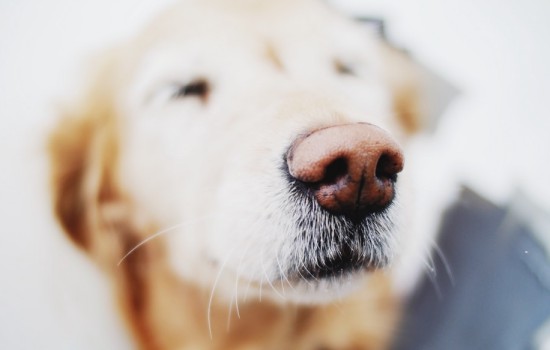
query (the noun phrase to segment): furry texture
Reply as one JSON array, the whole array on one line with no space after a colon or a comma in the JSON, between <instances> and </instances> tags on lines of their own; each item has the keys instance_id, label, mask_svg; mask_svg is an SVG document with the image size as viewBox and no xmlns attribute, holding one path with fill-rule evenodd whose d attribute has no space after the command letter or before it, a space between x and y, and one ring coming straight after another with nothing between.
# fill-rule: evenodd
<instances>
[{"instance_id":1,"label":"furry texture","mask_svg":"<svg viewBox=\"0 0 550 350\"><path fill-rule=\"evenodd\" d=\"M290 178L281 160L292 141L302 133L326 126L366 121L381 125L405 143L408 136L420 128L414 74L405 57L382 44L375 37L314 1L210 1L183 2L167 12L135 39L106 54L83 99L68 111L50 137L54 210L68 236L100 265L110 279L123 316L134 335L139 349L384 349L388 344L397 316L398 302L394 299L390 277L382 270L407 248L399 244L405 208L400 203L357 222L327 213Z\"/></svg>"}]
</instances>

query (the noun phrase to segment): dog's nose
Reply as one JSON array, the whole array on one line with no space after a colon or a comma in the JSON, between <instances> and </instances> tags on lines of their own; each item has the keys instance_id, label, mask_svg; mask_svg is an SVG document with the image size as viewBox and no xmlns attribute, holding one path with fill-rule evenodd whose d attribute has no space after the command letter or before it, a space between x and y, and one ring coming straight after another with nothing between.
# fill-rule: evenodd
<instances>
[{"instance_id":1,"label":"dog's nose","mask_svg":"<svg viewBox=\"0 0 550 350\"><path fill-rule=\"evenodd\" d=\"M361 219L370 213L380 211L388 207L395 197L395 184L398 173L403 169L404 161L403 154L400 147L388 133L379 127L365 123L358 123L334 126L320 129L295 140L287 154L287 164L291 176L305 185L308 189L312 190L317 202L325 209L335 214L341 214L356 219Z\"/></svg>"}]
</instances>

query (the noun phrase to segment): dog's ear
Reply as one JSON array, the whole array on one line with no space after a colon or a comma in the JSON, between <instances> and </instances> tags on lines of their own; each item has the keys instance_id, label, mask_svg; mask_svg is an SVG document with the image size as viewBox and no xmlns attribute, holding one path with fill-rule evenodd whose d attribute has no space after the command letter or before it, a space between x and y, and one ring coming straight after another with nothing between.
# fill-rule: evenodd
<instances>
[{"instance_id":1,"label":"dog's ear","mask_svg":"<svg viewBox=\"0 0 550 350\"><path fill-rule=\"evenodd\" d=\"M112 78L108 64L102 64L99 73L95 75L90 88L84 95L80 102L66 112L50 135L48 146L51 169L51 182L54 213L66 232L77 245L91 252L97 250L95 235L105 225L104 214L105 208L115 206L123 200L117 184L117 160L118 154L116 113L112 99Z\"/></svg>"},{"instance_id":2,"label":"dog's ear","mask_svg":"<svg viewBox=\"0 0 550 350\"><path fill-rule=\"evenodd\" d=\"M411 135L423 131L430 132L435 129L440 118L450 103L459 93L458 89L452 84L417 61L408 53L398 48L393 47L386 43L382 43L382 48L384 64L384 76L392 91L394 109L399 122L407 134Z\"/></svg>"},{"instance_id":3,"label":"dog's ear","mask_svg":"<svg viewBox=\"0 0 550 350\"><path fill-rule=\"evenodd\" d=\"M420 81L419 71L408 55L400 50L389 45L383 42L382 47L384 66L384 76L392 91L393 107L399 122L407 134L413 134L421 130L424 126L426 122L421 102Z\"/></svg>"}]
</instances>

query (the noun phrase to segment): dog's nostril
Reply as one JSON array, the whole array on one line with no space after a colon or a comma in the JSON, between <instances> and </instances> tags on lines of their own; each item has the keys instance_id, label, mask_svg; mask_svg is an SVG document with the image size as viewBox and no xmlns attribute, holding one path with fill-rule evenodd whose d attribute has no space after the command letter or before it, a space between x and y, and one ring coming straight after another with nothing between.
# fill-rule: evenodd
<instances>
[{"instance_id":1,"label":"dog's nostril","mask_svg":"<svg viewBox=\"0 0 550 350\"><path fill-rule=\"evenodd\" d=\"M341 157L336 159L326 167L324 177L320 182L324 184L333 184L337 182L346 176L348 172L348 167L346 159Z\"/></svg>"},{"instance_id":2,"label":"dog's nostril","mask_svg":"<svg viewBox=\"0 0 550 350\"><path fill-rule=\"evenodd\" d=\"M377 163L376 168L375 175L378 179L383 180L389 180L395 182L397 178L397 174L402 170L402 164L397 156L384 153L380 157Z\"/></svg>"}]
</instances>

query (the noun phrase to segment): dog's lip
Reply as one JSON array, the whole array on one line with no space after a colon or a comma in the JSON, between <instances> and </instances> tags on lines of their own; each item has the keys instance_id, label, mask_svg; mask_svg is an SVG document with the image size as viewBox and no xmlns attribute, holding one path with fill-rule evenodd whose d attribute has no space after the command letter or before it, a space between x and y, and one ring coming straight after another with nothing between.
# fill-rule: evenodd
<instances>
[{"instance_id":1,"label":"dog's lip","mask_svg":"<svg viewBox=\"0 0 550 350\"><path fill-rule=\"evenodd\" d=\"M344 254L333 258L325 260L322 265L317 266L303 267L299 274L302 279L309 280L333 278L338 277L362 270L369 270L369 264Z\"/></svg>"}]
</instances>

